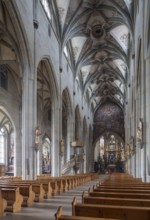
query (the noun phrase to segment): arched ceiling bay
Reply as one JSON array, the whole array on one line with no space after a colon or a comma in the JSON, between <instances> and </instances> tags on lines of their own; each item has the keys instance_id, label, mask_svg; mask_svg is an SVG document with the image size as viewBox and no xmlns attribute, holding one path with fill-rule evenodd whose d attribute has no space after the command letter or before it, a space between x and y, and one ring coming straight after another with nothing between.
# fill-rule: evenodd
<instances>
[{"instance_id":1,"label":"arched ceiling bay","mask_svg":"<svg viewBox=\"0 0 150 220\"><path fill-rule=\"evenodd\" d=\"M91 107L92 105L95 110L102 104L109 100L119 105L123 109L126 102L126 86L128 75L129 64L128 60L129 42L132 36L132 21L130 11L131 13L132 0L54 0L49 2L52 15L52 22L55 27L56 33L60 40L62 52L64 52L72 68L75 78L79 83L83 92L83 96L87 98Z\"/></svg>"}]
</instances>

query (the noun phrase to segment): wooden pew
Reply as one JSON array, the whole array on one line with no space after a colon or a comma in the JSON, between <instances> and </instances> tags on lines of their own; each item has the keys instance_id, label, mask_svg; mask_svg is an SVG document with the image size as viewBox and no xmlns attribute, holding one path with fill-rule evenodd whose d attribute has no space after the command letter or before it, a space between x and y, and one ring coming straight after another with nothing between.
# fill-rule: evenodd
<instances>
[{"instance_id":1,"label":"wooden pew","mask_svg":"<svg viewBox=\"0 0 150 220\"><path fill-rule=\"evenodd\" d=\"M19 187L19 191L20 193L23 197L23 201L22 206L25 207L31 206L33 203L35 198L35 194L32 190L32 186L31 184L29 185L27 184L21 185L21 183L19 184L11 183L13 184L8 183L2 184L1 182L0 187L1 188L10 188L10 189L14 188Z\"/></svg>"},{"instance_id":2,"label":"wooden pew","mask_svg":"<svg viewBox=\"0 0 150 220\"><path fill-rule=\"evenodd\" d=\"M34 183L42 184L43 186L44 192L45 190L44 198L47 199L45 198L50 198L52 195L53 190L52 186L52 182L51 184L50 180L44 179L40 179L42 180L38 179L34 181L36 182Z\"/></svg>"},{"instance_id":3,"label":"wooden pew","mask_svg":"<svg viewBox=\"0 0 150 220\"><path fill-rule=\"evenodd\" d=\"M116 184L115 186L102 186L97 184L96 187L100 189L139 189L146 190L150 190L150 186L146 185L142 186L135 186L137 185L129 186L125 186L127 185L123 186L124 185L120 186Z\"/></svg>"},{"instance_id":4,"label":"wooden pew","mask_svg":"<svg viewBox=\"0 0 150 220\"><path fill-rule=\"evenodd\" d=\"M55 220L97 220L97 218L91 217L76 216L62 215L62 207L59 207L56 214L55 215ZM110 219L104 218L98 218L98 220L120 220L118 219L112 219L108 218Z\"/></svg>"},{"instance_id":5,"label":"wooden pew","mask_svg":"<svg viewBox=\"0 0 150 220\"><path fill-rule=\"evenodd\" d=\"M43 188L43 184L39 182L37 182L34 180L21 180L23 181L15 182L15 184L20 185L26 185L26 186L28 185L32 185L32 189L35 195L34 202L38 202L43 201L45 193L44 189Z\"/></svg>"},{"instance_id":6,"label":"wooden pew","mask_svg":"<svg viewBox=\"0 0 150 220\"><path fill-rule=\"evenodd\" d=\"M98 204L113 205L124 206L128 206L145 207L150 207L150 200L144 199L139 199L121 198L105 197L97 197L85 196L85 194L83 191L82 198L82 204Z\"/></svg>"},{"instance_id":7,"label":"wooden pew","mask_svg":"<svg viewBox=\"0 0 150 220\"><path fill-rule=\"evenodd\" d=\"M52 194L54 195L61 192L66 191L75 187L81 184L83 184L88 181L98 178L100 176L96 173L97 174L93 173L94 174L89 173L91 174L84 174L70 175L58 177L52 177L48 174L41 174L37 176L37 180L50 180L53 189Z\"/></svg>"},{"instance_id":8,"label":"wooden pew","mask_svg":"<svg viewBox=\"0 0 150 220\"><path fill-rule=\"evenodd\" d=\"M1 188L1 192L2 198L4 198L7 202L7 206L5 210L8 211L12 212L16 212L21 210L21 206L23 202L23 197L20 193L19 191L19 187L15 187L11 188Z\"/></svg>"},{"instance_id":9,"label":"wooden pew","mask_svg":"<svg viewBox=\"0 0 150 220\"><path fill-rule=\"evenodd\" d=\"M20 193L23 197L23 201L22 206L27 207L33 205L33 203L35 199L35 194L32 189L32 185L19 185Z\"/></svg>"},{"instance_id":10,"label":"wooden pew","mask_svg":"<svg viewBox=\"0 0 150 220\"><path fill-rule=\"evenodd\" d=\"M121 189L107 189L103 188L105 189L101 188L95 188L95 185L93 188L93 192L109 192L107 193L111 192L124 193L145 193L143 194L147 193L145 194L150 194L150 188L149 190L137 189L123 189L125 188Z\"/></svg>"},{"instance_id":11,"label":"wooden pew","mask_svg":"<svg viewBox=\"0 0 150 220\"><path fill-rule=\"evenodd\" d=\"M126 220L149 220L150 218L150 208L148 207L139 207L121 206L105 205L87 204L77 204L77 201L75 197L72 204L72 214L75 216L80 216L102 218L110 218Z\"/></svg>"},{"instance_id":12,"label":"wooden pew","mask_svg":"<svg viewBox=\"0 0 150 220\"><path fill-rule=\"evenodd\" d=\"M50 182L51 190L52 191L51 194L53 196L57 194L61 194L59 193L63 192L63 185L62 178L60 177L54 177L48 176L46 179L46 176L40 175L38 177L37 175L37 180L35 180L39 182L43 183L41 182L47 183L45 182Z\"/></svg>"},{"instance_id":13,"label":"wooden pew","mask_svg":"<svg viewBox=\"0 0 150 220\"><path fill-rule=\"evenodd\" d=\"M45 193L44 188L43 190L43 185L39 183L40 184L35 184L37 183L33 184L32 183L32 187L35 194L35 197L34 202L39 202L43 201Z\"/></svg>"},{"instance_id":14,"label":"wooden pew","mask_svg":"<svg viewBox=\"0 0 150 220\"><path fill-rule=\"evenodd\" d=\"M6 200L2 198L1 189L0 191L0 217L2 217L6 214L4 212L7 206L7 201Z\"/></svg>"},{"instance_id":15,"label":"wooden pew","mask_svg":"<svg viewBox=\"0 0 150 220\"><path fill-rule=\"evenodd\" d=\"M142 183L138 184L134 183L126 183L118 184L120 183L116 184L105 184L107 185L103 184L100 184L99 188L100 187L107 187L105 188L109 187L107 188L112 187L150 187L150 183Z\"/></svg>"},{"instance_id":16,"label":"wooden pew","mask_svg":"<svg viewBox=\"0 0 150 220\"><path fill-rule=\"evenodd\" d=\"M45 192L44 198L47 199L51 198L52 194L52 187L50 182L46 182L42 181L43 187L43 188Z\"/></svg>"},{"instance_id":17,"label":"wooden pew","mask_svg":"<svg viewBox=\"0 0 150 220\"><path fill-rule=\"evenodd\" d=\"M96 197L106 197L121 198L127 198L142 199L150 199L150 194L138 193L121 193L117 192L119 193L115 192L89 192L89 196Z\"/></svg>"},{"instance_id":18,"label":"wooden pew","mask_svg":"<svg viewBox=\"0 0 150 220\"><path fill-rule=\"evenodd\" d=\"M103 181L100 181L100 185L106 185L104 186L109 185L114 185L118 184L116 185L120 184L118 185L125 184L135 184L133 185L138 184L143 184L142 181L142 179L141 178L137 178L129 177L122 175L124 176L118 176L118 177L114 175L111 176L107 179Z\"/></svg>"},{"instance_id":19,"label":"wooden pew","mask_svg":"<svg viewBox=\"0 0 150 220\"><path fill-rule=\"evenodd\" d=\"M128 177L124 176L120 178L121 177L117 177L114 175L110 176L108 176L110 177L104 180L101 180L100 183L101 185L105 184L103 185L119 184L125 184L123 183L128 184L128 183L131 184L129 183L137 184L141 184L143 183L141 178L132 178L134 177L130 178L132 177L126 178Z\"/></svg>"},{"instance_id":20,"label":"wooden pew","mask_svg":"<svg viewBox=\"0 0 150 220\"><path fill-rule=\"evenodd\" d=\"M17 186L16 187L24 186L25 187L30 187L28 186L32 185L32 191L33 191L35 195L34 200L34 202L42 201L44 198L45 192L43 188L43 185L39 182L34 181L36 180L21 180L19 181L13 181L13 183L10 181L5 183L6 187L10 187L12 185L13 187ZM4 181L3 184L4 186Z\"/></svg>"}]
</instances>

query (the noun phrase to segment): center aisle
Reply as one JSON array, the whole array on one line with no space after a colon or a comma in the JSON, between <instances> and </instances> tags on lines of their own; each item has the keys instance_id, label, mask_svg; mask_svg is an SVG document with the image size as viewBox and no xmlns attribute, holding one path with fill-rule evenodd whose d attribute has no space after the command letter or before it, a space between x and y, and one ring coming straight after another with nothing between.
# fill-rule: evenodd
<instances>
[{"instance_id":1,"label":"center aisle","mask_svg":"<svg viewBox=\"0 0 150 220\"><path fill-rule=\"evenodd\" d=\"M72 203L74 196L76 196L79 203L80 201L81 203L81 198L83 191L88 191L89 187L92 187L101 180L106 178L109 176L101 175L100 174L99 179L98 179L88 182L83 185L81 185L67 192L61 193L60 195L56 195L50 198L51 199L46 199L41 202L35 203L30 207L21 208L23 209L19 212L15 213L7 213L5 217L0 218L0 219L5 220L53 220L55 219L54 215L56 212L58 207L61 206L63 207L63 214L71 215L72 213Z\"/></svg>"}]
</instances>

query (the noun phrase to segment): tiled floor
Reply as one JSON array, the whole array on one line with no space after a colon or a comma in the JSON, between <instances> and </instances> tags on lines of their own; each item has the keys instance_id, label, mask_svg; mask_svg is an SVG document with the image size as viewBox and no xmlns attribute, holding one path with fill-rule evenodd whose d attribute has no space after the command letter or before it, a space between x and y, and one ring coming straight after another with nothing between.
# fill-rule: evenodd
<instances>
[{"instance_id":1,"label":"tiled floor","mask_svg":"<svg viewBox=\"0 0 150 220\"><path fill-rule=\"evenodd\" d=\"M81 196L83 191L88 191L89 187L91 187L95 184L98 183L99 180L105 178L105 176L100 176L99 179L94 180L87 183L81 186L75 188L69 191L53 197L49 199L46 199L41 202L37 203L34 203L34 205L30 207L21 208L23 209L19 212L15 213L6 213L6 216L1 218L0 219L5 220L53 220L55 219L54 215L56 212L58 207L61 206L63 207L63 214L67 214L71 215L72 213L72 209L71 204L73 200L74 196L76 196L79 203L80 201L81 203Z\"/></svg>"}]
</instances>

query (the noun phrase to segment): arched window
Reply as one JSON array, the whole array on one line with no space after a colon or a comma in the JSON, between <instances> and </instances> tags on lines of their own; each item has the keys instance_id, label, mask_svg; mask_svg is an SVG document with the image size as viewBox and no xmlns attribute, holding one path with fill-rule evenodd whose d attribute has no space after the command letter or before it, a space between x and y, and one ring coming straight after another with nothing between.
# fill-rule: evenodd
<instances>
[{"instance_id":1,"label":"arched window","mask_svg":"<svg viewBox=\"0 0 150 220\"><path fill-rule=\"evenodd\" d=\"M7 174L12 175L14 174L14 137L14 129L10 120L6 114L0 108L0 163L1 163L5 164L6 168L6 170Z\"/></svg>"}]
</instances>

